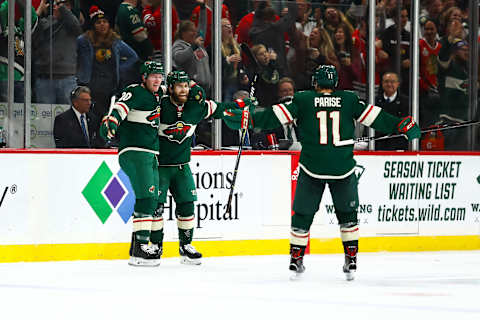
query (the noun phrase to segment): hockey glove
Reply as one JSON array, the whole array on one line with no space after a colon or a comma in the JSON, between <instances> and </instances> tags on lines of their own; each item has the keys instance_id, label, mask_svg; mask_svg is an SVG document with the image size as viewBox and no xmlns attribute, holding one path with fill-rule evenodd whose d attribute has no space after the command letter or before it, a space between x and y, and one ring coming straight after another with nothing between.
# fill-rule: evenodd
<instances>
[{"instance_id":1,"label":"hockey glove","mask_svg":"<svg viewBox=\"0 0 480 320\"><path fill-rule=\"evenodd\" d=\"M205 93L204 89L192 81L190 84L190 89L188 99L190 101L194 101L200 103L204 103L205 101Z\"/></svg>"},{"instance_id":2,"label":"hockey glove","mask_svg":"<svg viewBox=\"0 0 480 320\"><path fill-rule=\"evenodd\" d=\"M417 139L421 137L421 131L417 124L414 122L411 116L410 116L403 118L398 125L398 131L401 133L406 135L409 141L410 140Z\"/></svg>"},{"instance_id":3,"label":"hockey glove","mask_svg":"<svg viewBox=\"0 0 480 320\"><path fill-rule=\"evenodd\" d=\"M247 106L251 109L254 109L257 105L258 107L258 102L256 98L254 97L250 98L238 99L234 100L238 108L242 109Z\"/></svg>"},{"instance_id":4,"label":"hockey glove","mask_svg":"<svg viewBox=\"0 0 480 320\"><path fill-rule=\"evenodd\" d=\"M225 123L230 129L234 130L238 130L244 128L244 126L246 126L245 116L248 116L248 125L249 129L253 129L253 124L250 111L242 110L235 108L224 110L223 119Z\"/></svg>"},{"instance_id":5,"label":"hockey glove","mask_svg":"<svg viewBox=\"0 0 480 320\"><path fill-rule=\"evenodd\" d=\"M100 133L101 137L107 140L113 139L115 135L118 128L119 123L116 117L112 115L106 115L102 120L100 128Z\"/></svg>"}]
</instances>

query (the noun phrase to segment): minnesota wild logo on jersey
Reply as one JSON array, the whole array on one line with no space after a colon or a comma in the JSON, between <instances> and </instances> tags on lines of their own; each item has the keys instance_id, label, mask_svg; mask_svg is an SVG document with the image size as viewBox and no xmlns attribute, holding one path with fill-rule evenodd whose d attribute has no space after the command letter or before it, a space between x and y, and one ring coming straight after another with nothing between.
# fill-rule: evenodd
<instances>
[{"instance_id":1,"label":"minnesota wild logo on jersey","mask_svg":"<svg viewBox=\"0 0 480 320\"><path fill-rule=\"evenodd\" d=\"M165 137L170 141L180 144L185 141L188 137L192 136L195 130L196 125L192 125L182 121L178 121L175 123L170 125L166 124L160 124L159 135Z\"/></svg>"},{"instance_id":2,"label":"minnesota wild logo on jersey","mask_svg":"<svg viewBox=\"0 0 480 320\"><path fill-rule=\"evenodd\" d=\"M147 152L151 152L158 153L159 146L158 137L158 129L160 121L160 113L161 107L159 94L151 92L142 86L136 84L126 87L120 97L113 107L114 111L117 112L122 121L119 129L119 133L121 137L119 147L120 151L126 148L133 147L148 150Z\"/></svg>"},{"instance_id":3,"label":"minnesota wild logo on jersey","mask_svg":"<svg viewBox=\"0 0 480 320\"><path fill-rule=\"evenodd\" d=\"M157 108L157 109L153 111L146 117L147 121L149 121L153 128L154 127L158 127L160 116L160 107Z\"/></svg>"}]
</instances>

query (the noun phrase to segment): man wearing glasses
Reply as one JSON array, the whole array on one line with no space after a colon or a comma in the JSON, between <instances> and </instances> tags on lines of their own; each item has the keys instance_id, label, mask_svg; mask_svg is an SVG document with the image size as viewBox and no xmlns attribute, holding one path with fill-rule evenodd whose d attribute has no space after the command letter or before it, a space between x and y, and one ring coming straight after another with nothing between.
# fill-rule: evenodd
<instances>
[{"instance_id":1,"label":"man wearing glasses","mask_svg":"<svg viewBox=\"0 0 480 320\"><path fill-rule=\"evenodd\" d=\"M405 117L409 115L409 104L408 97L402 94L399 89L400 83L399 76L394 72L387 72L383 75L381 84L383 93L379 94L376 99L375 104L387 112L400 118ZM375 150L408 150L408 141L402 137L385 140L376 141L375 146ZM377 133L376 135L379 136L384 134Z\"/></svg>"},{"instance_id":2,"label":"man wearing glasses","mask_svg":"<svg viewBox=\"0 0 480 320\"><path fill-rule=\"evenodd\" d=\"M100 125L100 119L90 110L92 103L89 87L81 86L73 90L71 94L71 108L55 117L53 133L55 144L57 148L102 148L105 144L102 138L99 136L98 129Z\"/></svg>"}]
</instances>

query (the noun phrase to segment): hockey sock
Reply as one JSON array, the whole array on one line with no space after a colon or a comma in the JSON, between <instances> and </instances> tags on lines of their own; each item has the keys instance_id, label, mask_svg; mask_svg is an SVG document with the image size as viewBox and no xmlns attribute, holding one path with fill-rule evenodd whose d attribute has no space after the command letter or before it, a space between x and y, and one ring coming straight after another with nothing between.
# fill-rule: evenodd
<instances>
[{"instance_id":1,"label":"hockey sock","mask_svg":"<svg viewBox=\"0 0 480 320\"><path fill-rule=\"evenodd\" d=\"M346 222L348 223L344 223L340 224L340 232L341 238L343 242L352 241L357 241L358 243L359 235L359 228L357 223L355 222Z\"/></svg>"},{"instance_id":2,"label":"hockey sock","mask_svg":"<svg viewBox=\"0 0 480 320\"><path fill-rule=\"evenodd\" d=\"M163 229L164 225L163 214L164 205L161 203L159 203L155 212L153 215L151 230L150 241L155 244L158 244L160 248L161 247L163 242L164 234Z\"/></svg>"},{"instance_id":3,"label":"hockey sock","mask_svg":"<svg viewBox=\"0 0 480 320\"><path fill-rule=\"evenodd\" d=\"M176 210L177 224L179 232L179 240L181 245L190 244L193 238L194 222L195 224L194 217L194 207L193 202L188 202L186 203L177 204Z\"/></svg>"},{"instance_id":4,"label":"hockey sock","mask_svg":"<svg viewBox=\"0 0 480 320\"><path fill-rule=\"evenodd\" d=\"M309 231L291 227L291 231L290 238L290 243L292 247L293 245L306 247L308 243L309 237Z\"/></svg>"},{"instance_id":5,"label":"hockey sock","mask_svg":"<svg viewBox=\"0 0 480 320\"><path fill-rule=\"evenodd\" d=\"M135 234L135 238L140 242L138 243L147 244L150 240L150 236L152 224L152 215L155 209L154 204L154 198L146 198L144 199L136 199L134 210L135 210L133 217L133 231Z\"/></svg>"}]
</instances>

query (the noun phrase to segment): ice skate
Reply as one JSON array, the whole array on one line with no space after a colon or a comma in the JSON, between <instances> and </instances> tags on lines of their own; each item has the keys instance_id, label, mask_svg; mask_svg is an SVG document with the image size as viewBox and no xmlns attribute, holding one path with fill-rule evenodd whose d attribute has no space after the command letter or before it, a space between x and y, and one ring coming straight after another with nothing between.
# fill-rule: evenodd
<instances>
[{"instance_id":1,"label":"ice skate","mask_svg":"<svg viewBox=\"0 0 480 320\"><path fill-rule=\"evenodd\" d=\"M291 260L289 268L289 269L292 273L290 279L292 280L296 280L301 278L305 270L305 266L303 264L303 259L299 259L294 261L292 258Z\"/></svg>"},{"instance_id":2,"label":"ice skate","mask_svg":"<svg viewBox=\"0 0 480 320\"><path fill-rule=\"evenodd\" d=\"M163 248L162 244L152 244L151 247L155 252L155 257L158 261L158 264L160 264L160 260L163 253Z\"/></svg>"},{"instance_id":3,"label":"ice skate","mask_svg":"<svg viewBox=\"0 0 480 320\"><path fill-rule=\"evenodd\" d=\"M182 264L195 265L200 265L201 263L202 254L197 251L191 244L187 244L183 245L180 245L179 250L180 257L180 261Z\"/></svg>"},{"instance_id":4,"label":"ice skate","mask_svg":"<svg viewBox=\"0 0 480 320\"><path fill-rule=\"evenodd\" d=\"M290 278L291 280L295 280L301 278L301 277L305 271L305 267L303 263L303 259L305 251L305 247L301 246L291 246L290 254L291 254L289 269L292 273L291 277Z\"/></svg>"},{"instance_id":5,"label":"ice skate","mask_svg":"<svg viewBox=\"0 0 480 320\"><path fill-rule=\"evenodd\" d=\"M345 263L343 267L343 271L346 277L347 282L348 281L350 281L354 280L357 267L356 262L356 256L351 256L347 254L345 256Z\"/></svg>"},{"instance_id":6,"label":"ice skate","mask_svg":"<svg viewBox=\"0 0 480 320\"><path fill-rule=\"evenodd\" d=\"M161 249L156 245L150 246L147 244L142 244L137 241L133 238L132 254L128 263L129 265L136 266L145 266L152 267L159 266L160 264Z\"/></svg>"}]
</instances>

